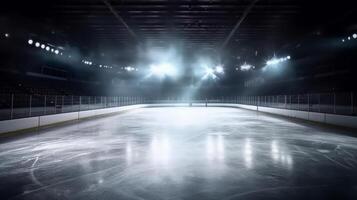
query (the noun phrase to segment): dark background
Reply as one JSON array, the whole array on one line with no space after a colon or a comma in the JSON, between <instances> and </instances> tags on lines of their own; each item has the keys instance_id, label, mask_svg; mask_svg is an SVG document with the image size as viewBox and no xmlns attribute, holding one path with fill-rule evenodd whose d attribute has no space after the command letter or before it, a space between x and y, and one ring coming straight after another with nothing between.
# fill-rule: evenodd
<instances>
[{"instance_id":1,"label":"dark background","mask_svg":"<svg viewBox=\"0 0 357 200\"><path fill-rule=\"evenodd\" d=\"M4 1L0 9L0 53L1 93L9 93L79 95L126 95L179 96L201 81L201 77L194 75L197 67L196 60L200 57L207 57L224 65L225 73L219 79L203 81L197 89L198 96L237 95L265 95L336 92L356 92L356 54L357 40L351 36L357 32L355 1L344 1L260 0L255 4L227 44L223 45L229 34L252 1L244 0L183 0L179 1L159 0L116 0L108 1L116 13L121 17L122 22L112 13L108 5L100 0L76 0L22 1ZM166 52L173 47L176 51L176 55L182 59L178 66L182 72L178 78L145 79L150 62L142 55L153 50L161 52ZM263 70L266 62L275 55L279 57L291 55L291 59L272 69ZM63 55L54 54L28 44L29 39L50 45L60 50ZM244 72L236 69L245 62L255 66L254 70ZM136 67L140 71L128 72L122 68L126 66ZM84 65L83 59L93 61L93 66ZM111 66L111 68L100 68L98 64Z\"/></svg>"}]
</instances>

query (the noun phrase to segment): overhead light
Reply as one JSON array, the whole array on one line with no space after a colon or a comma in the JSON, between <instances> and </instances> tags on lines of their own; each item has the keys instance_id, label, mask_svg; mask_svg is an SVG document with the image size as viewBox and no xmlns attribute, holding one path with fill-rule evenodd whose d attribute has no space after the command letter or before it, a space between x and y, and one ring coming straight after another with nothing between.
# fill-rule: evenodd
<instances>
[{"instance_id":1,"label":"overhead light","mask_svg":"<svg viewBox=\"0 0 357 200\"><path fill-rule=\"evenodd\" d=\"M6 38L10 37L10 34L9 33L5 33L4 35Z\"/></svg>"},{"instance_id":2,"label":"overhead light","mask_svg":"<svg viewBox=\"0 0 357 200\"><path fill-rule=\"evenodd\" d=\"M214 72L215 71L211 68L206 68L206 73L209 74L213 74Z\"/></svg>"},{"instance_id":3,"label":"overhead light","mask_svg":"<svg viewBox=\"0 0 357 200\"><path fill-rule=\"evenodd\" d=\"M48 51L50 51L50 47L48 45L45 49Z\"/></svg>"},{"instance_id":4,"label":"overhead light","mask_svg":"<svg viewBox=\"0 0 357 200\"><path fill-rule=\"evenodd\" d=\"M345 39L342 39L342 42L345 42Z\"/></svg>"},{"instance_id":5,"label":"overhead light","mask_svg":"<svg viewBox=\"0 0 357 200\"><path fill-rule=\"evenodd\" d=\"M159 77L172 76L176 75L176 70L174 66L169 63L164 63L160 64L154 64L150 66L150 72L149 76L154 75Z\"/></svg>"},{"instance_id":6,"label":"overhead light","mask_svg":"<svg viewBox=\"0 0 357 200\"><path fill-rule=\"evenodd\" d=\"M219 65L215 67L215 72L220 73L220 74L224 73L224 70L222 65Z\"/></svg>"},{"instance_id":7,"label":"overhead light","mask_svg":"<svg viewBox=\"0 0 357 200\"><path fill-rule=\"evenodd\" d=\"M59 54L59 50L55 50L55 54Z\"/></svg>"},{"instance_id":8,"label":"overhead light","mask_svg":"<svg viewBox=\"0 0 357 200\"><path fill-rule=\"evenodd\" d=\"M218 78L216 77L218 76L214 73L215 71L214 69L207 67L205 69L205 73L203 77L201 78L205 80L209 78L214 79Z\"/></svg>"},{"instance_id":9,"label":"overhead light","mask_svg":"<svg viewBox=\"0 0 357 200\"><path fill-rule=\"evenodd\" d=\"M268 65L274 65L279 63L279 59L274 58L269 60L265 63Z\"/></svg>"},{"instance_id":10,"label":"overhead light","mask_svg":"<svg viewBox=\"0 0 357 200\"><path fill-rule=\"evenodd\" d=\"M28 42L28 44L32 45L33 44L33 40L31 39L29 39Z\"/></svg>"},{"instance_id":11,"label":"overhead light","mask_svg":"<svg viewBox=\"0 0 357 200\"><path fill-rule=\"evenodd\" d=\"M41 46L42 50L43 49L46 47L43 43Z\"/></svg>"},{"instance_id":12,"label":"overhead light","mask_svg":"<svg viewBox=\"0 0 357 200\"><path fill-rule=\"evenodd\" d=\"M54 49L51 49L51 52L54 52Z\"/></svg>"},{"instance_id":13,"label":"overhead light","mask_svg":"<svg viewBox=\"0 0 357 200\"><path fill-rule=\"evenodd\" d=\"M348 40L352 39L350 38L352 37L348 37Z\"/></svg>"},{"instance_id":14,"label":"overhead light","mask_svg":"<svg viewBox=\"0 0 357 200\"><path fill-rule=\"evenodd\" d=\"M291 56L287 56L282 58L277 58L275 57L271 59L266 62L266 65L274 65L278 64L287 60L290 60L291 58Z\"/></svg>"},{"instance_id":15,"label":"overhead light","mask_svg":"<svg viewBox=\"0 0 357 200\"><path fill-rule=\"evenodd\" d=\"M255 67L251 65L244 63L244 64L240 66L240 70L243 71L248 71L254 69Z\"/></svg>"},{"instance_id":16,"label":"overhead light","mask_svg":"<svg viewBox=\"0 0 357 200\"><path fill-rule=\"evenodd\" d=\"M355 33L351 36L355 39L357 38L357 34Z\"/></svg>"},{"instance_id":17,"label":"overhead light","mask_svg":"<svg viewBox=\"0 0 357 200\"><path fill-rule=\"evenodd\" d=\"M40 45L39 41L38 43L37 41L35 44L36 47L39 47Z\"/></svg>"}]
</instances>

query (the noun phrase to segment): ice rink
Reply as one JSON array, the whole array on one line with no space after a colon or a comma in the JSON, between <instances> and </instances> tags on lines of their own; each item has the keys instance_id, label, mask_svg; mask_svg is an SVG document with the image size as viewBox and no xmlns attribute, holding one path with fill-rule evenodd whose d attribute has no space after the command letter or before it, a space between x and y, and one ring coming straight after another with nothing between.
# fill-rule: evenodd
<instances>
[{"instance_id":1,"label":"ice rink","mask_svg":"<svg viewBox=\"0 0 357 200\"><path fill-rule=\"evenodd\" d=\"M0 191L1 199L124 199L177 200L186 199L198 200L223 199L357 199L357 138L350 136L357 133L350 131L341 131L289 120L242 109L206 107L167 107L165 108L144 108L117 115L93 119L42 130L24 137L0 142Z\"/></svg>"}]
</instances>

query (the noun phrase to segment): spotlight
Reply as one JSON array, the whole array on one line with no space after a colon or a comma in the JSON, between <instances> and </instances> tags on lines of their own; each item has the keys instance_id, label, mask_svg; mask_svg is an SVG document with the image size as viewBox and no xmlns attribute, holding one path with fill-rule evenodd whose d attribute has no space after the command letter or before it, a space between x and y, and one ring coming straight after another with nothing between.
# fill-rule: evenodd
<instances>
[{"instance_id":1,"label":"spotlight","mask_svg":"<svg viewBox=\"0 0 357 200\"><path fill-rule=\"evenodd\" d=\"M211 68L206 68L206 73L209 74L213 74L214 72L215 71Z\"/></svg>"},{"instance_id":2,"label":"spotlight","mask_svg":"<svg viewBox=\"0 0 357 200\"><path fill-rule=\"evenodd\" d=\"M129 71L134 71L136 69L134 67L128 66L124 68L126 71L131 72Z\"/></svg>"},{"instance_id":3,"label":"spotlight","mask_svg":"<svg viewBox=\"0 0 357 200\"><path fill-rule=\"evenodd\" d=\"M154 75L160 77L168 76L172 76L176 75L176 69L171 64L167 63L161 63L163 64L155 65L151 65L150 68L150 75Z\"/></svg>"},{"instance_id":4,"label":"spotlight","mask_svg":"<svg viewBox=\"0 0 357 200\"><path fill-rule=\"evenodd\" d=\"M55 54L59 54L59 50L55 50Z\"/></svg>"},{"instance_id":5,"label":"spotlight","mask_svg":"<svg viewBox=\"0 0 357 200\"><path fill-rule=\"evenodd\" d=\"M50 47L48 45L46 48L47 51L50 51Z\"/></svg>"},{"instance_id":6,"label":"spotlight","mask_svg":"<svg viewBox=\"0 0 357 200\"><path fill-rule=\"evenodd\" d=\"M348 40L352 39L350 38L352 37L348 37Z\"/></svg>"},{"instance_id":7,"label":"spotlight","mask_svg":"<svg viewBox=\"0 0 357 200\"><path fill-rule=\"evenodd\" d=\"M269 65L275 65L279 63L279 59L274 58L270 60L268 60L266 64Z\"/></svg>"},{"instance_id":8,"label":"spotlight","mask_svg":"<svg viewBox=\"0 0 357 200\"><path fill-rule=\"evenodd\" d=\"M342 39L342 42L345 42L345 39Z\"/></svg>"},{"instance_id":9,"label":"spotlight","mask_svg":"<svg viewBox=\"0 0 357 200\"><path fill-rule=\"evenodd\" d=\"M42 49L45 49L45 45L43 43L41 46Z\"/></svg>"},{"instance_id":10,"label":"spotlight","mask_svg":"<svg viewBox=\"0 0 357 200\"><path fill-rule=\"evenodd\" d=\"M222 65L219 65L215 67L215 70L216 72L221 74L224 73L224 70Z\"/></svg>"},{"instance_id":11,"label":"spotlight","mask_svg":"<svg viewBox=\"0 0 357 200\"><path fill-rule=\"evenodd\" d=\"M9 33L5 33L4 35L6 38L10 37L10 34Z\"/></svg>"},{"instance_id":12,"label":"spotlight","mask_svg":"<svg viewBox=\"0 0 357 200\"><path fill-rule=\"evenodd\" d=\"M274 65L278 64L287 60L290 60L291 58L292 57L288 56L284 58L273 58L267 61L266 64L267 65Z\"/></svg>"},{"instance_id":13,"label":"spotlight","mask_svg":"<svg viewBox=\"0 0 357 200\"><path fill-rule=\"evenodd\" d=\"M54 49L51 49L51 52L54 52Z\"/></svg>"},{"instance_id":14,"label":"spotlight","mask_svg":"<svg viewBox=\"0 0 357 200\"><path fill-rule=\"evenodd\" d=\"M39 41L38 43L37 41L35 44L36 47L39 47L40 45Z\"/></svg>"},{"instance_id":15,"label":"spotlight","mask_svg":"<svg viewBox=\"0 0 357 200\"><path fill-rule=\"evenodd\" d=\"M33 44L33 40L31 39L29 39L28 42L28 44L32 45Z\"/></svg>"},{"instance_id":16,"label":"spotlight","mask_svg":"<svg viewBox=\"0 0 357 200\"><path fill-rule=\"evenodd\" d=\"M351 36L355 39L357 38L357 34L355 33Z\"/></svg>"},{"instance_id":17,"label":"spotlight","mask_svg":"<svg viewBox=\"0 0 357 200\"><path fill-rule=\"evenodd\" d=\"M207 67L205 69L205 74L202 78L203 80L204 78L204 80L209 78L214 79L218 78L217 77L214 73L215 71L214 69Z\"/></svg>"},{"instance_id":18,"label":"spotlight","mask_svg":"<svg viewBox=\"0 0 357 200\"><path fill-rule=\"evenodd\" d=\"M244 63L241 67L240 65L240 70L243 71L248 71L255 68L254 66Z\"/></svg>"}]
</instances>

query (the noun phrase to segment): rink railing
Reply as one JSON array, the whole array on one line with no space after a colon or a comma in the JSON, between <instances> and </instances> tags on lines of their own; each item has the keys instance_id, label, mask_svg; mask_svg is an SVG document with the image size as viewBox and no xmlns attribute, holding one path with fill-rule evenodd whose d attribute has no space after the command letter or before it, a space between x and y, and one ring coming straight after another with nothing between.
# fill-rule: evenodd
<instances>
[{"instance_id":1,"label":"rink railing","mask_svg":"<svg viewBox=\"0 0 357 200\"><path fill-rule=\"evenodd\" d=\"M305 111L321 113L326 113L344 115L357 115L356 100L353 93L322 93L318 94L279 95L269 96L242 96L216 97L192 99L187 99L170 97L166 98L147 98L139 97L117 96L105 97L107 96L70 96L48 95L34 95L12 94L0 94L0 120L5 120L62 113L74 112L81 111L124 106L130 105L141 104L170 103L184 103L188 105L192 104L193 106L197 103L205 104L220 103L241 104L284 109Z\"/></svg>"},{"instance_id":2,"label":"rink railing","mask_svg":"<svg viewBox=\"0 0 357 200\"><path fill-rule=\"evenodd\" d=\"M70 96L48 95L34 95L12 94L0 94L0 120L5 120L39 116L63 113L74 112L107 108L126 106L131 105L140 104L144 103L144 99L142 97L114 96Z\"/></svg>"}]
</instances>

